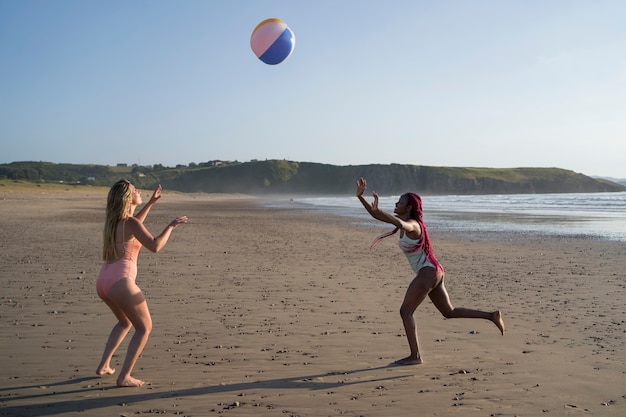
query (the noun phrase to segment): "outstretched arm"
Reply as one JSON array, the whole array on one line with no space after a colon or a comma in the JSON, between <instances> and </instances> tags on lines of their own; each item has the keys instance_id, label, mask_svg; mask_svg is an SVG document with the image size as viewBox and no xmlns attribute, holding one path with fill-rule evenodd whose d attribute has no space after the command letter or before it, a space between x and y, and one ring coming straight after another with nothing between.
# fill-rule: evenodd
<instances>
[{"instance_id":1,"label":"outstretched arm","mask_svg":"<svg viewBox=\"0 0 626 417\"><path fill-rule=\"evenodd\" d=\"M365 178L361 177L357 182L356 195L357 197L364 207L372 217L380 221L391 224L400 229L410 232L415 231L419 231L419 225L414 221L405 221L395 216L384 211L378 207L379 197L376 192L371 192L374 199L371 205L363 196L363 195L367 187Z\"/></svg>"},{"instance_id":2,"label":"outstretched arm","mask_svg":"<svg viewBox=\"0 0 626 417\"><path fill-rule=\"evenodd\" d=\"M372 203L370 203L362 196L367 188L366 180L362 177L357 181L356 195L357 197L364 207L372 217L380 221L393 224L397 226L399 221L396 217L389 214L380 209L378 205L379 201L379 195L375 192L371 192L374 199Z\"/></svg>"},{"instance_id":3,"label":"outstretched arm","mask_svg":"<svg viewBox=\"0 0 626 417\"><path fill-rule=\"evenodd\" d=\"M134 217L143 223L149 212L152 206L161 198L161 194L162 186L159 184L155 189L150 199L138 213Z\"/></svg>"},{"instance_id":4,"label":"outstretched arm","mask_svg":"<svg viewBox=\"0 0 626 417\"><path fill-rule=\"evenodd\" d=\"M364 198L363 194L367 188L366 181L362 176L357 182L356 195L359 200L370 215L376 219L381 221L385 221L378 206L378 202L379 198L376 192L373 192L372 195L374 199L372 203L370 203Z\"/></svg>"},{"instance_id":5,"label":"outstretched arm","mask_svg":"<svg viewBox=\"0 0 626 417\"><path fill-rule=\"evenodd\" d=\"M161 233L159 236L154 237L136 217L131 217L128 224L132 233L142 245L152 252L159 252L166 244L174 228L180 224L189 222L187 216L182 216L176 218L169 223Z\"/></svg>"}]
</instances>

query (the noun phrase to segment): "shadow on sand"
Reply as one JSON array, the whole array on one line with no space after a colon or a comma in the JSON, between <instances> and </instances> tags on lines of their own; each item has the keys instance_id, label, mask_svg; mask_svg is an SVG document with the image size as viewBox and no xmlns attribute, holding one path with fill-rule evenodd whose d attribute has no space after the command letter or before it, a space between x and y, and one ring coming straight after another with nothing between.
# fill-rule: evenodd
<instances>
[{"instance_id":1,"label":"shadow on sand","mask_svg":"<svg viewBox=\"0 0 626 417\"><path fill-rule=\"evenodd\" d=\"M285 378L273 379L242 383L224 384L175 390L162 390L156 389L151 392L145 392L145 388L126 388L94 386L90 385L76 389L64 391L53 391L54 387L63 387L102 379L98 377L87 377L48 384L4 388L0 391L17 391L24 389L45 388L50 392L28 395L0 396L0 415L23 416L43 416L56 415L71 412L84 412L114 406L144 402L156 399L189 397L228 392L238 392L255 389L284 389L322 390L370 382L376 382L392 380L406 377L406 374L387 377L371 377L354 381L345 381L341 380L334 382L323 381L323 378L341 377L366 372L374 372L394 367L393 363L384 366ZM7 403L29 399L30 405L11 406ZM81 398L53 401L57 398L77 395Z\"/></svg>"}]
</instances>

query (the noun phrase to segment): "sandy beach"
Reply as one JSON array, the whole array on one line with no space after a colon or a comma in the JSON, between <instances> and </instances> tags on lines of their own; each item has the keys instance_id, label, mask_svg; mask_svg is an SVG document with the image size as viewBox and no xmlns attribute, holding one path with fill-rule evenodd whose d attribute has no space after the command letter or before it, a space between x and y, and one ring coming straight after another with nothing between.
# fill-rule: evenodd
<instances>
[{"instance_id":1,"label":"sandy beach","mask_svg":"<svg viewBox=\"0 0 626 417\"><path fill-rule=\"evenodd\" d=\"M254 198L242 196L164 193L144 224L156 234L174 217L187 214L191 223L178 227L161 253L140 252L137 282L146 294L155 327L133 374L148 382L141 388L115 388L115 377L94 375L114 317L96 294L94 284L101 262L101 239L106 189L14 190L0 186L0 340L0 416L133 416L137 415L232 416L626 416L626 247L623 243L571 238L538 238L509 235L461 235L430 229L431 237L438 258L446 268L446 283L453 305L502 311L507 329L504 337L488 320L444 320L428 299L415 312L425 364L407 367L391 366L393 361L409 354L398 309L413 272L391 238L369 253L369 243L381 230L372 219L371 226L290 208L265 208ZM128 337L112 361L119 370L128 342Z\"/></svg>"}]
</instances>

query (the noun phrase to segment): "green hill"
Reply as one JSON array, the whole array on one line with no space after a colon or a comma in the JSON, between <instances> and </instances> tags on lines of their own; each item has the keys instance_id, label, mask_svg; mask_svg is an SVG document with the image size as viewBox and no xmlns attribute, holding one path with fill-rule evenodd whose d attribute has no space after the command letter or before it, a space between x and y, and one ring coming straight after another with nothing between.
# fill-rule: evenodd
<instances>
[{"instance_id":1,"label":"green hill","mask_svg":"<svg viewBox=\"0 0 626 417\"><path fill-rule=\"evenodd\" d=\"M483 194L613 192L626 191L626 187L617 183L557 168L466 168L392 164L388 165L371 165L339 166L326 164L280 160L204 164L171 168L160 165L145 167L57 164L45 162L18 162L0 165L0 178L41 182L63 182L79 186L84 184L109 186L120 177L128 178L139 187L150 188L161 182L165 188L185 192L265 194L288 194L345 195L353 193L356 181L361 175L368 180L369 190L378 192L382 195L395 195L408 191L424 194Z\"/></svg>"}]
</instances>

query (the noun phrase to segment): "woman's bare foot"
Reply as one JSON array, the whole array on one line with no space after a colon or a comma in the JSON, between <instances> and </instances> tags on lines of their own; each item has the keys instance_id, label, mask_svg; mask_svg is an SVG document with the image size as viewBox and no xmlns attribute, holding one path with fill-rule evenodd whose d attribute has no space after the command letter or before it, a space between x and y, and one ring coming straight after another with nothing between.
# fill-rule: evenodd
<instances>
[{"instance_id":1,"label":"woman's bare foot","mask_svg":"<svg viewBox=\"0 0 626 417\"><path fill-rule=\"evenodd\" d=\"M419 357L408 356L408 357L402 359L396 360L398 361L393 362L393 364L401 366L414 365L418 365L423 363L423 360Z\"/></svg>"},{"instance_id":2,"label":"woman's bare foot","mask_svg":"<svg viewBox=\"0 0 626 417\"><path fill-rule=\"evenodd\" d=\"M504 323L502 317L501 313L499 310L492 313L492 322L498 327L501 332L502 335L504 335L505 329Z\"/></svg>"},{"instance_id":3,"label":"woman's bare foot","mask_svg":"<svg viewBox=\"0 0 626 417\"><path fill-rule=\"evenodd\" d=\"M118 379L117 382L117 386L120 387L139 387L144 385L145 383L144 381L137 379L134 378L129 376L130 377L128 377L124 379Z\"/></svg>"},{"instance_id":4,"label":"woman's bare foot","mask_svg":"<svg viewBox=\"0 0 626 417\"><path fill-rule=\"evenodd\" d=\"M108 366L101 366L96 370L96 374L101 376L104 375L112 375L115 373L115 369Z\"/></svg>"}]
</instances>

